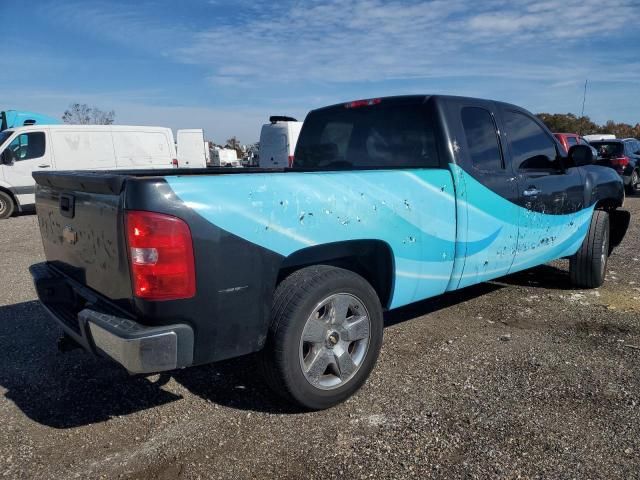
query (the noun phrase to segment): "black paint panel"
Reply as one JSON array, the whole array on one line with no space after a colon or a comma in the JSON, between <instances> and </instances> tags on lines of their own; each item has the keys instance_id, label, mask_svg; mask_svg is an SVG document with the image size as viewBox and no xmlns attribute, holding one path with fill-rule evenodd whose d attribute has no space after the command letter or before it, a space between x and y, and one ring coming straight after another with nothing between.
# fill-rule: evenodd
<instances>
[{"instance_id":1,"label":"black paint panel","mask_svg":"<svg viewBox=\"0 0 640 480\"><path fill-rule=\"evenodd\" d=\"M164 180L139 178L126 180L124 207L130 210L146 210L173 215L187 221L192 234L196 262L197 292L193 299L160 302L135 299L134 311L143 323L157 325L176 323L188 323L194 330L195 341L194 364L200 364L238 356L259 350L264 345L273 294L283 257L221 229L207 221L183 203L175 194Z\"/></svg>"}]
</instances>

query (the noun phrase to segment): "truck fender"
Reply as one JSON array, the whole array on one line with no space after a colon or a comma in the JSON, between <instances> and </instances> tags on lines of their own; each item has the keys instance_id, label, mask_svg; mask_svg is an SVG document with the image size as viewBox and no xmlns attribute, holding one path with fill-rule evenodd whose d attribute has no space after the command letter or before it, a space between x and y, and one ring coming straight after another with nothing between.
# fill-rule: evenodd
<instances>
[{"instance_id":1,"label":"truck fender","mask_svg":"<svg viewBox=\"0 0 640 480\"><path fill-rule=\"evenodd\" d=\"M283 260L274 290L281 281L295 271L308 266L321 264L337 266L354 272L360 275L368 281L377 293L383 307L388 308L393 294L395 265L393 252L390 245L382 240L368 239L364 240L349 240L313 246L296 251Z\"/></svg>"}]
</instances>

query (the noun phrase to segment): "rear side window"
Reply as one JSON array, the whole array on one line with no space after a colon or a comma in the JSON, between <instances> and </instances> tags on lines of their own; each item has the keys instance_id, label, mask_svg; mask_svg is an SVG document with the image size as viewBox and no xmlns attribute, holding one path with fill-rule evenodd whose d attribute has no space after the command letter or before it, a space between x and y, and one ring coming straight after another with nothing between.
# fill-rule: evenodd
<instances>
[{"instance_id":1,"label":"rear side window","mask_svg":"<svg viewBox=\"0 0 640 480\"><path fill-rule=\"evenodd\" d=\"M627 154L632 155L637 154L640 149L640 145L635 141L628 141L630 142L625 142L627 149Z\"/></svg>"},{"instance_id":2,"label":"rear side window","mask_svg":"<svg viewBox=\"0 0 640 480\"><path fill-rule=\"evenodd\" d=\"M478 107L464 107L461 112L461 117L467 143L469 155L473 166L482 170L486 170L490 171L504 168L495 125L493 118L489 111Z\"/></svg>"},{"instance_id":3,"label":"rear side window","mask_svg":"<svg viewBox=\"0 0 640 480\"><path fill-rule=\"evenodd\" d=\"M46 147L45 135L44 132L31 132L29 133L21 134L12 141L8 147L13 153L15 161L20 161L38 158L44 156Z\"/></svg>"},{"instance_id":4,"label":"rear side window","mask_svg":"<svg viewBox=\"0 0 640 480\"><path fill-rule=\"evenodd\" d=\"M338 107L311 112L305 121L295 152L295 166L302 168L395 168L400 167L411 168L440 167L432 124L422 104L385 104L383 99L381 104L370 105L352 108Z\"/></svg>"},{"instance_id":5,"label":"rear side window","mask_svg":"<svg viewBox=\"0 0 640 480\"><path fill-rule=\"evenodd\" d=\"M555 144L550 137L535 121L523 113L512 111L505 111L505 126L507 135L511 148L514 168L521 170L557 170L559 165L556 158L557 154Z\"/></svg>"},{"instance_id":6,"label":"rear side window","mask_svg":"<svg viewBox=\"0 0 640 480\"><path fill-rule=\"evenodd\" d=\"M567 142L569 146L570 147L578 144L576 137L572 137L571 136L567 137Z\"/></svg>"}]
</instances>

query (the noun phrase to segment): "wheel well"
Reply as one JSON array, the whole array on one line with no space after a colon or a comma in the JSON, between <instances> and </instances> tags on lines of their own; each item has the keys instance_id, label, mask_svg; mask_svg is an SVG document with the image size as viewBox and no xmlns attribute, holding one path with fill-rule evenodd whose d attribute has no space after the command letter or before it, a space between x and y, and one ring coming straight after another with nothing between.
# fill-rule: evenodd
<instances>
[{"instance_id":1,"label":"wheel well","mask_svg":"<svg viewBox=\"0 0 640 480\"><path fill-rule=\"evenodd\" d=\"M278 284L292 273L302 268L313 265L321 264L334 266L350 270L360 275L370 283L378 295L383 308L389 305L393 288L393 255L390 247L387 243L377 240L354 240L348 241L331 243L307 248L295 252L284 260L281 266L277 280Z\"/></svg>"},{"instance_id":2,"label":"wheel well","mask_svg":"<svg viewBox=\"0 0 640 480\"><path fill-rule=\"evenodd\" d=\"M595 208L599 210L605 210L609 215L610 249L609 253L611 253L615 247L619 246L627 232L630 222L631 214L627 211L617 209L622 206L622 202L612 198L606 198L598 201Z\"/></svg>"},{"instance_id":3,"label":"wheel well","mask_svg":"<svg viewBox=\"0 0 640 480\"><path fill-rule=\"evenodd\" d=\"M610 252L621 243L625 236L629 226L631 218L630 211L616 209L615 206L608 209L610 224Z\"/></svg>"},{"instance_id":4,"label":"wheel well","mask_svg":"<svg viewBox=\"0 0 640 480\"><path fill-rule=\"evenodd\" d=\"M0 187L0 192L2 192L6 194L10 197L14 204L17 211L20 211L21 209L20 205L13 193L10 190L3 187Z\"/></svg>"},{"instance_id":5,"label":"wheel well","mask_svg":"<svg viewBox=\"0 0 640 480\"><path fill-rule=\"evenodd\" d=\"M610 213L617 208L622 206L621 201L611 198L607 198L601 199L596 203L595 209L604 210Z\"/></svg>"}]
</instances>

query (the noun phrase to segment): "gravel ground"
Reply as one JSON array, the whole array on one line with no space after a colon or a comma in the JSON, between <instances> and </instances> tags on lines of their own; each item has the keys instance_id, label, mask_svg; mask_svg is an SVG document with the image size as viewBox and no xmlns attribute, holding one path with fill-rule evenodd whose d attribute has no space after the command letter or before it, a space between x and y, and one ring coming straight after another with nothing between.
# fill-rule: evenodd
<instances>
[{"instance_id":1,"label":"gravel ground","mask_svg":"<svg viewBox=\"0 0 640 480\"><path fill-rule=\"evenodd\" d=\"M152 377L130 377L116 366L78 350L62 354L55 349L59 332L37 303L26 267L43 258L35 216L23 216L0 222L2 288L0 300L0 475L12 478L390 478L640 478L640 226L640 198L630 198L625 206L633 214L628 236L611 258L606 286L594 291L575 290L569 285L566 262L555 263L389 313L382 354L374 373L361 392L344 404L325 412L301 413L281 404L255 375L254 360L249 358Z\"/></svg>"}]
</instances>

